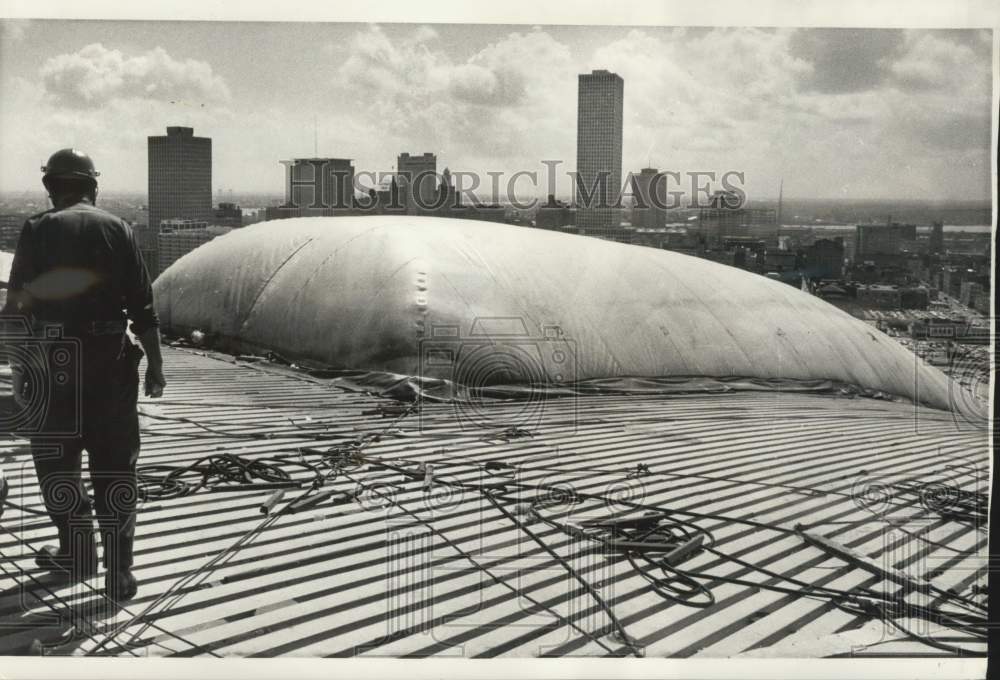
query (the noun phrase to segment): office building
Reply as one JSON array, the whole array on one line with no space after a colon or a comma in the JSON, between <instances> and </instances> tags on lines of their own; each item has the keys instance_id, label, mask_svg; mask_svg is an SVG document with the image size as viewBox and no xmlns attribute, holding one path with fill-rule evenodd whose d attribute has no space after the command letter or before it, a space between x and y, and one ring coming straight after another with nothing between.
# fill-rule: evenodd
<instances>
[{"instance_id":1,"label":"office building","mask_svg":"<svg viewBox=\"0 0 1000 680\"><path fill-rule=\"evenodd\" d=\"M717 247L731 238L748 238L764 240L770 248L777 248L779 244L778 225L776 210L765 208L750 208L746 206L744 194L732 191L717 191L711 196L708 207L700 207L698 218L698 231L710 247Z\"/></svg>"},{"instance_id":2,"label":"office building","mask_svg":"<svg viewBox=\"0 0 1000 680\"><path fill-rule=\"evenodd\" d=\"M821 238L815 240L812 245L804 247L805 273L810 279L839 279L843 276L845 249L843 236L830 239Z\"/></svg>"},{"instance_id":3,"label":"office building","mask_svg":"<svg viewBox=\"0 0 1000 680\"><path fill-rule=\"evenodd\" d=\"M160 255L160 235L184 231L204 230L211 225L207 220L165 219L154 227L147 225L139 225L134 231L141 255L151 278L154 279L164 270L163 261ZM170 262L177 258L171 258Z\"/></svg>"},{"instance_id":4,"label":"office building","mask_svg":"<svg viewBox=\"0 0 1000 680\"><path fill-rule=\"evenodd\" d=\"M576 225L580 234L625 241L621 227L620 203L622 162L623 94L623 78L606 70L595 70L588 74L579 74L578 81L577 170L575 191Z\"/></svg>"},{"instance_id":5,"label":"office building","mask_svg":"<svg viewBox=\"0 0 1000 680\"><path fill-rule=\"evenodd\" d=\"M212 223L218 226L225 226L233 228L238 228L243 226L243 212L239 205L229 202L220 202L214 212Z\"/></svg>"},{"instance_id":6,"label":"office building","mask_svg":"<svg viewBox=\"0 0 1000 680\"><path fill-rule=\"evenodd\" d=\"M856 299L859 306L871 309L889 309L893 310L910 309L927 309L930 301L929 289L918 286L902 286L878 284L856 286Z\"/></svg>"},{"instance_id":7,"label":"office building","mask_svg":"<svg viewBox=\"0 0 1000 680\"><path fill-rule=\"evenodd\" d=\"M764 251L764 260L763 267L766 272L777 272L777 273L798 271L799 267L798 258L796 253L787 251L777 250ZM743 249L744 254L747 249Z\"/></svg>"},{"instance_id":8,"label":"office building","mask_svg":"<svg viewBox=\"0 0 1000 680\"><path fill-rule=\"evenodd\" d=\"M368 191L368 210L376 214L405 214L407 205L406 186L406 180L395 173L389 173L381 176L378 184Z\"/></svg>"},{"instance_id":9,"label":"office building","mask_svg":"<svg viewBox=\"0 0 1000 680\"><path fill-rule=\"evenodd\" d=\"M160 273L164 271L177 260L198 247L231 230L231 227L207 226L192 227L188 225L177 229L165 226L158 236L158 265Z\"/></svg>"},{"instance_id":10,"label":"office building","mask_svg":"<svg viewBox=\"0 0 1000 680\"><path fill-rule=\"evenodd\" d=\"M439 181L436 172L436 156L432 153L426 152L420 155L412 155L404 152L397 157L397 174L407 179L406 184L408 188L408 213L413 214L436 207L437 202Z\"/></svg>"},{"instance_id":11,"label":"office building","mask_svg":"<svg viewBox=\"0 0 1000 680\"><path fill-rule=\"evenodd\" d=\"M965 280L961 282L959 289L959 302L963 305L972 307L974 299L978 295L984 290L984 286L975 281L969 280Z\"/></svg>"},{"instance_id":12,"label":"office building","mask_svg":"<svg viewBox=\"0 0 1000 680\"><path fill-rule=\"evenodd\" d=\"M286 167L285 200L281 205L265 207L264 221L302 217L337 216L353 214L355 210L354 191L354 167L351 159L339 158L294 158L296 159L278 161Z\"/></svg>"},{"instance_id":13,"label":"office building","mask_svg":"<svg viewBox=\"0 0 1000 680\"><path fill-rule=\"evenodd\" d=\"M879 255L896 255L906 250L910 251L915 250L917 237L916 226L912 224L891 223L883 225L856 225L855 254L856 259L865 260L866 256Z\"/></svg>"},{"instance_id":14,"label":"office building","mask_svg":"<svg viewBox=\"0 0 1000 680\"><path fill-rule=\"evenodd\" d=\"M458 207L461 205L461 198L456 189L450 170L446 167L442 173L440 183L438 187L438 193L437 202L443 212L445 213Z\"/></svg>"},{"instance_id":15,"label":"office building","mask_svg":"<svg viewBox=\"0 0 1000 680\"><path fill-rule=\"evenodd\" d=\"M351 159L339 158L298 158L290 160L280 161L286 167L285 202L281 207L304 209L310 211L334 210L347 211L353 207L354 183L354 168Z\"/></svg>"},{"instance_id":16,"label":"office building","mask_svg":"<svg viewBox=\"0 0 1000 680\"><path fill-rule=\"evenodd\" d=\"M943 222L934 222L932 226L929 242L928 249L929 254L933 255L944 254Z\"/></svg>"},{"instance_id":17,"label":"office building","mask_svg":"<svg viewBox=\"0 0 1000 680\"><path fill-rule=\"evenodd\" d=\"M453 216L460 217L466 219L504 223L508 222L508 217L507 210L504 206L497 204L477 204L475 205L463 206L455 210L451 211Z\"/></svg>"},{"instance_id":18,"label":"office building","mask_svg":"<svg viewBox=\"0 0 1000 680\"><path fill-rule=\"evenodd\" d=\"M0 250L5 250L13 252L19 239L21 231L26 220L29 215L16 213L14 214L4 214L0 215Z\"/></svg>"},{"instance_id":19,"label":"office building","mask_svg":"<svg viewBox=\"0 0 1000 680\"><path fill-rule=\"evenodd\" d=\"M211 224L207 221L201 220L187 220L174 219L170 220L164 220L159 223L158 235L168 233L179 231L187 231L207 228Z\"/></svg>"},{"instance_id":20,"label":"office building","mask_svg":"<svg viewBox=\"0 0 1000 680\"><path fill-rule=\"evenodd\" d=\"M666 209L667 203L666 176L654 168L643 168L638 175L631 175L632 192L634 200L631 223L635 228L656 229L664 227L666 223Z\"/></svg>"},{"instance_id":21,"label":"office building","mask_svg":"<svg viewBox=\"0 0 1000 680\"><path fill-rule=\"evenodd\" d=\"M166 129L167 135L148 137L148 228L135 230L141 247L156 248L157 227L163 220L180 219L209 221L213 218L212 195L212 139L205 137L195 137L191 127L172 126Z\"/></svg>"},{"instance_id":22,"label":"office building","mask_svg":"<svg viewBox=\"0 0 1000 680\"><path fill-rule=\"evenodd\" d=\"M572 216L570 212L570 207L565 203L556 199L554 195L549 194L546 203L538 208L535 215L535 226L542 229L561 230L564 226L571 224Z\"/></svg>"}]
</instances>

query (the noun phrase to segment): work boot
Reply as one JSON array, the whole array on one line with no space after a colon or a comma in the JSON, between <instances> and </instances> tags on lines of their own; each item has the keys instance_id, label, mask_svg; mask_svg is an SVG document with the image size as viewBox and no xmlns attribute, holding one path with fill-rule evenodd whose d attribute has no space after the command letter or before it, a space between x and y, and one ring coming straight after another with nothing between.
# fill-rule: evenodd
<instances>
[{"instance_id":1,"label":"work boot","mask_svg":"<svg viewBox=\"0 0 1000 680\"><path fill-rule=\"evenodd\" d=\"M98 563L95 545L91 550L84 550L81 554L73 555L68 552L62 551L55 546L45 545L36 552L35 561L38 567L68 578L74 581L85 581L98 573Z\"/></svg>"},{"instance_id":2,"label":"work boot","mask_svg":"<svg viewBox=\"0 0 1000 680\"><path fill-rule=\"evenodd\" d=\"M108 571L105 576L105 593L109 599L116 603L120 604L132 599L136 595L138 587L137 581L129 568L124 570Z\"/></svg>"}]
</instances>

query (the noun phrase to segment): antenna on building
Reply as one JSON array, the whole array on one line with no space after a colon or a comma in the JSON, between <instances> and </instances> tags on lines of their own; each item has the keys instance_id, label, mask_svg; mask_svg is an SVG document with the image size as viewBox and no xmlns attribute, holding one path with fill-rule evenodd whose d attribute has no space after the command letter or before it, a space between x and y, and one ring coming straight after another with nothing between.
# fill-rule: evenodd
<instances>
[{"instance_id":1,"label":"antenna on building","mask_svg":"<svg viewBox=\"0 0 1000 680\"><path fill-rule=\"evenodd\" d=\"M783 176L780 180L779 189L779 193L776 220L779 227L782 223L783 191Z\"/></svg>"}]
</instances>

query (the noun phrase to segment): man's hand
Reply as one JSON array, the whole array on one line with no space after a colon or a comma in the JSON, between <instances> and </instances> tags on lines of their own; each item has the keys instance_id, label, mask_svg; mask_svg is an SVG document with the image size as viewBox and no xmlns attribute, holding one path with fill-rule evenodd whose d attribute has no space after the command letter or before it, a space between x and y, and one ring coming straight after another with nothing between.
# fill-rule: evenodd
<instances>
[{"instance_id":1,"label":"man's hand","mask_svg":"<svg viewBox=\"0 0 1000 680\"><path fill-rule=\"evenodd\" d=\"M157 398L162 396L166 384L161 365L149 363L146 370L144 390L146 396Z\"/></svg>"},{"instance_id":2,"label":"man's hand","mask_svg":"<svg viewBox=\"0 0 1000 680\"><path fill-rule=\"evenodd\" d=\"M160 348L160 339L157 327L152 327L137 335L146 356L147 366L145 377L145 395L155 398L160 397L166 384L162 371L163 363Z\"/></svg>"}]
</instances>

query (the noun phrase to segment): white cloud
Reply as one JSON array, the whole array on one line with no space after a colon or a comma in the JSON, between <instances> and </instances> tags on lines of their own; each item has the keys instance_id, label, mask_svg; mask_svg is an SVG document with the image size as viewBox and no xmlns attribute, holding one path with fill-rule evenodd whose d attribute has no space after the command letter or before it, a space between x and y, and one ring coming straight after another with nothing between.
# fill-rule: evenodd
<instances>
[{"instance_id":1,"label":"white cloud","mask_svg":"<svg viewBox=\"0 0 1000 680\"><path fill-rule=\"evenodd\" d=\"M770 147L789 132L788 126L808 124L810 116L795 121L796 76L808 70L808 65L788 54L789 32L754 29L674 29L666 32L637 28L618 41L596 48L587 68L606 68L620 74L625 80L624 172L635 171L648 164L672 171L747 171L749 184L762 175L761 156L778 166L782 161ZM765 193L772 193L769 187L757 187ZM772 179L776 169L766 173Z\"/></svg>"},{"instance_id":2,"label":"white cloud","mask_svg":"<svg viewBox=\"0 0 1000 680\"><path fill-rule=\"evenodd\" d=\"M414 43L421 43L439 39L439 34L433 27L426 25L422 25L417 28L412 37L408 39Z\"/></svg>"},{"instance_id":3,"label":"white cloud","mask_svg":"<svg viewBox=\"0 0 1000 680\"><path fill-rule=\"evenodd\" d=\"M130 98L181 102L191 105L226 102L230 97L229 90L222 78L214 74L209 64L191 59L179 60L172 57L160 46L142 54L127 56L117 49L109 49L98 43L93 43L72 54L61 54L48 59L40 68L40 75L47 93L55 104L72 108L91 108L103 106L114 100Z\"/></svg>"},{"instance_id":4,"label":"white cloud","mask_svg":"<svg viewBox=\"0 0 1000 680\"><path fill-rule=\"evenodd\" d=\"M990 74L989 52L981 49L977 52L968 44L959 43L926 31L909 31L906 37L906 52L890 68L895 80L895 84L902 89L917 91L929 91L961 93L976 87L984 96L989 97Z\"/></svg>"},{"instance_id":5,"label":"white cloud","mask_svg":"<svg viewBox=\"0 0 1000 680\"><path fill-rule=\"evenodd\" d=\"M7 18L5 19L0 19L0 38L3 42L16 43L22 40L31 24L31 19L19 19Z\"/></svg>"},{"instance_id":6,"label":"white cloud","mask_svg":"<svg viewBox=\"0 0 1000 680\"><path fill-rule=\"evenodd\" d=\"M145 183L146 135L162 133L165 125L189 125L214 139L216 187L282 190L280 159L313 154L313 119L319 116L319 153L354 158L357 170L387 171L398 153L432 151L453 171L542 171L541 160L561 160L560 174L575 167L577 75L597 67L615 71L625 78L624 173L652 164L666 170L745 171L750 195L775 196L779 177L785 176L785 195L915 196L979 196L989 179L990 46L987 32L903 31L878 87L817 87L817 65L794 50L794 30L730 29L636 29L613 41L585 43L555 28L483 29L481 43L470 51L455 44L447 26L410 28L363 26L332 41L327 34L315 44L334 74L332 82L269 83L268 105L255 102L253 73L244 72L239 107L212 63L177 58L159 48L137 54L96 43L67 54L39 60L40 70L0 71L0 138L6 153L0 164L0 189L20 186L54 148L79 145L114 170L103 175L107 185L141 190ZM557 191L569 190L564 175Z\"/></svg>"},{"instance_id":7,"label":"white cloud","mask_svg":"<svg viewBox=\"0 0 1000 680\"><path fill-rule=\"evenodd\" d=\"M426 34L410 40L392 40L378 25L361 30L352 41L347 59L339 66L337 86L352 97L352 103L378 131L378 142L384 151L381 168L400 151L434 150L451 159L461 159L463 169L512 171L554 155L565 160L574 136L576 71L568 47L543 31L513 32L482 48L466 60L455 60L435 44L440 39Z\"/></svg>"}]
</instances>

